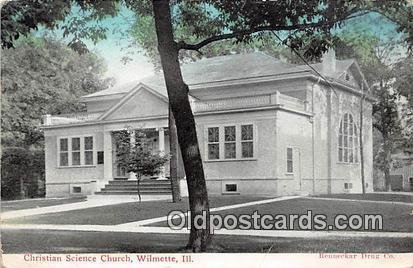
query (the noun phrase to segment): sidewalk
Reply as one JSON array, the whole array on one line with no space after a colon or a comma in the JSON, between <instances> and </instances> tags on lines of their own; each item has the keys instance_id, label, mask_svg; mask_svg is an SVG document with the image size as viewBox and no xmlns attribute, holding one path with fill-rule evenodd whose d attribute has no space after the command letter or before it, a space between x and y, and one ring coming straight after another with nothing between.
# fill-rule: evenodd
<instances>
[{"instance_id":1,"label":"sidewalk","mask_svg":"<svg viewBox=\"0 0 413 268\"><path fill-rule=\"evenodd\" d=\"M123 198L108 196L90 196L86 201L66 204L35 208L9 211L1 213L1 219L3 220L29 216L68 211L75 210L118 204L138 201L138 197L134 196L129 198ZM167 200L172 198L168 195L169 196L159 195L150 195L146 196L142 196L142 202L146 201L163 200Z\"/></svg>"}]
</instances>

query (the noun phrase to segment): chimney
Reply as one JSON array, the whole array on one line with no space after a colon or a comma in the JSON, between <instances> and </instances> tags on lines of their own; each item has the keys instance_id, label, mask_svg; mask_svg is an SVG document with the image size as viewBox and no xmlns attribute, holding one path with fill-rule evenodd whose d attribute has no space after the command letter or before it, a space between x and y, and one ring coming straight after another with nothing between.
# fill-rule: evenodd
<instances>
[{"instance_id":1,"label":"chimney","mask_svg":"<svg viewBox=\"0 0 413 268\"><path fill-rule=\"evenodd\" d=\"M336 61L335 50L331 48L328 51L323 54L322 59L322 72L327 75L328 75L332 74L336 72Z\"/></svg>"}]
</instances>

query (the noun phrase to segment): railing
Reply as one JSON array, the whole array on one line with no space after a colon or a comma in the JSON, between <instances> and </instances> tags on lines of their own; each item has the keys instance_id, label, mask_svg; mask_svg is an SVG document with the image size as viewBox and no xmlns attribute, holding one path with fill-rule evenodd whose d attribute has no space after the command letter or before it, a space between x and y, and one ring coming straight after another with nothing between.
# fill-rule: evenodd
<instances>
[{"instance_id":1,"label":"railing","mask_svg":"<svg viewBox=\"0 0 413 268\"><path fill-rule=\"evenodd\" d=\"M228 110L246 108L259 107L272 106L279 105L288 108L301 111L305 111L306 107L305 102L299 99L285 95L284 95L277 92L273 94L266 94L251 96L245 96L241 97L220 99L204 101L195 101L192 103L192 107L195 113L211 111Z\"/></svg>"},{"instance_id":2,"label":"railing","mask_svg":"<svg viewBox=\"0 0 413 268\"><path fill-rule=\"evenodd\" d=\"M101 114L102 113L74 113L72 114L48 115L43 116L43 125L54 125L69 124L79 122L92 121L97 119Z\"/></svg>"}]
</instances>

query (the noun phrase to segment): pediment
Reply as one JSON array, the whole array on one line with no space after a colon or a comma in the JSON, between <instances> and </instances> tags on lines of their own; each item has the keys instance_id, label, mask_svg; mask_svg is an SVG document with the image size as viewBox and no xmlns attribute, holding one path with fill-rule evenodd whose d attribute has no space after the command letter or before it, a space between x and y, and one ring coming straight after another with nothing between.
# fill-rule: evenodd
<instances>
[{"instance_id":1,"label":"pediment","mask_svg":"<svg viewBox=\"0 0 413 268\"><path fill-rule=\"evenodd\" d=\"M133 118L144 118L168 115L168 102L166 98L155 92L143 84L133 91L128 94L123 98L114 106L101 117L100 120L113 120Z\"/></svg>"}]
</instances>

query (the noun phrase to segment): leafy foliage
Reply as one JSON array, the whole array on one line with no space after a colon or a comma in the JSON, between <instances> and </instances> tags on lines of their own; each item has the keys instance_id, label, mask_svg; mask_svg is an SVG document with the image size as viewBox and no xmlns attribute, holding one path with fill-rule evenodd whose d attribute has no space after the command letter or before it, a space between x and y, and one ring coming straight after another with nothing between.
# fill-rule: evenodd
<instances>
[{"instance_id":1,"label":"leafy foliage","mask_svg":"<svg viewBox=\"0 0 413 268\"><path fill-rule=\"evenodd\" d=\"M69 113L84 110L84 105L78 101L80 96L106 88L111 80L103 78L105 67L104 61L93 54L89 53L81 55L69 49L65 45L47 38L33 38L20 41L16 48L2 49L2 59L1 63L2 73L1 85L2 89L2 116L1 121L3 146L21 146L25 147L38 144L42 139L42 134L38 127L41 122L41 116L45 114L56 114Z\"/></svg>"},{"instance_id":2,"label":"leafy foliage","mask_svg":"<svg viewBox=\"0 0 413 268\"><path fill-rule=\"evenodd\" d=\"M13 0L5 2L1 9L1 39L3 48L10 48L15 47L17 39L28 36L32 30L36 30L41 26L52 29L57 28L62 21L71 13L73 7L77 7L83 10L90 12L81 18L83 19L76 18L72 19L63 29L66 35L70 33L74 35L73 39L69 43L70 47L80 52L85 53L86 46L83 44L82 39L87 38L96 41L106 38L104 27L97 25L90 27L86 25L87 22L101 19L107 16L114 16L118 12L117 1L86 0Z\"/></svg>"},{"instance_id":3,"label":"leafy foliage","mask_svg":"<svg viewBox=\"0 0 413 268\"><path fill-rule=\"evenodd\" d=\"M8 148L3 148L2 151L1 162L2 166L1 171L1 195L2 199L13 199L21 197L21 191L22 187L26 195L30 197L35 197L44 196L44 150L27 150L26 148L12 147Z\"/></svg>"},{"instance_id":4,"label":"leafy foliage","mask_svg":"<svg viewBox=\"0 0 413 268\"><path fill-rule=\"evenodd\" d=\"M116 142L116 149L117 163L124 168L126 172L135 172L138 178L144 176L152 176L160 173L164 164L168 161L169 157L159 152L152 151L148 144L148 138L146 133L142 130L136 130L133 132L130 130L122 130L114 133L114 138ZM130 138L133 133L135 134L135 143L131 145Z\"/></svg>"}]
</instances>

